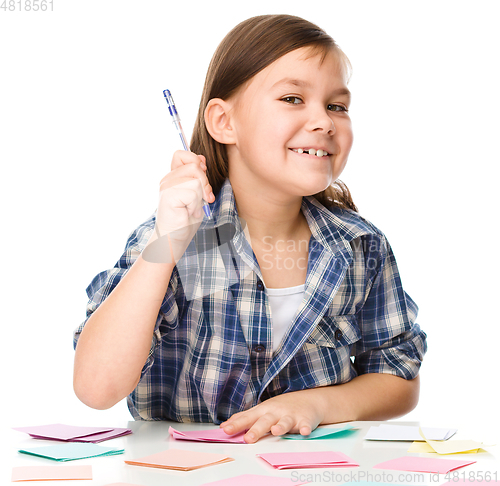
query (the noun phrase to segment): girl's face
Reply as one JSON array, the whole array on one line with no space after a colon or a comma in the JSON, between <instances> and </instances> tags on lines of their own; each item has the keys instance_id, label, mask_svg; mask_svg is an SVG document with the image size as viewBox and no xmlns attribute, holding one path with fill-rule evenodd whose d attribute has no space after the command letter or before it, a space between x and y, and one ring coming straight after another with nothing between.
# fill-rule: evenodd
<instances>
[{"instance_id":1,"label":"girl's face","mask_svg":"<svg viewBox=\"0 0 500 486\"><path fill-rule=\"evenodd\" d=\"M257 189L279 191L290 196L312 195L325 189L338 178L345 166L353 141L351 122L348 113L350 94L347 88L345 71L337 53L330 50L322 62L321 54L314 53L308 46L288 53L258 73L228 101L231 105L230 121L235 143L228 146L229 174L232 183L239 181Z\"/></svg>"}]
</instances>

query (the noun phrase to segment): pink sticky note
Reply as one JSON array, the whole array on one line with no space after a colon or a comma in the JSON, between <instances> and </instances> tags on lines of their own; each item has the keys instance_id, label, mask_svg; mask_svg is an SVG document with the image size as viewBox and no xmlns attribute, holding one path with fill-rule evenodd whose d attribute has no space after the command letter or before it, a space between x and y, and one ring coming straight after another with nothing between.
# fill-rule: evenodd
<instances>
[{"instance_id":1,"label":"pink sticky note","mask_svg":"<svg viewBox=\"0 0 500 486\"><path fill-rule=\"evenodd\" d=\"M342 452L326 451L318 452L312 451L310 452L282 452L261 454L257 455L277 469L308 468L333 467L358 467L359 465Z\"/></svg>"},{"instance_id":2,"label":"pink sticky note","mask_svg":"<svg viewBox=\"0 0 500 486\"><path fill-rule=\"evenodd\" d=\"M180 470L189 470L196 469L207 466L232 461L233 459L225 455L221 454L172 449L169 449L161 452L134 460L128 460L124 462L131 465Z\"/></svg>"},{"instance_id":3,"label":"pink sticky note","mask_svg":"<svg viewBox=\"0 0 500 486\"><path fill-rule=\"evenodd\" d=\"M380 469L399 470L403 471L435 473L444 474L462 467L475 463L477 461L458 460L435 458L409 456L405 456L399 458L387 461L374 466L374 468Z\"/></svg>"},{"instance_id":4,"label":"pink sticky note","mask_svg":"<svg viewBox=\"0 0 500 486\"><path fill-rule=\"evenodd\" d=\"M306 484L306 482L299 481L288 478L269 476L247 474L203 484L202 486L253 486L257 485L262 486L294 486Z\"/></svg>"},{"instance_id":5,"label":"pink sticky note","mask_svg":"<svg viewBox=\"0 0 500 486\"><path fill-rule=\"evenodd\" d=\"M48 425L14 428L14 430L27 433L36 438L62 440L66 441L91 435L111 431L113 428L105 427L84 427L59 424L50 424Z\"/></svg>"},{"instance_id":6,"label":"pink sticky note","mask_svg":"<svg viewBox=\"0 0 500 486\"><path fill-rule=\"evenodd\" d=\"M179 431L169 426L169 433L174 439L195 441L212 442L245 443L244 439L243 439L245 432L241 432L237 434L231 435L226 434L223 429L218 428L194 431Z\"/></svg>"},{"instance_id":7,"label":"pink sticky note","mask_svg":"<svg viewBox=\"0 0 500 486\"><path fill-rule=\"evenodd\" d=\"M86 465L84 466L32 466L14 467L12 470L12 476L11 481L15 482L20 481L31 481L54 480L92 480L92 469L90 465Z\"/></svg>"}]
</instances>

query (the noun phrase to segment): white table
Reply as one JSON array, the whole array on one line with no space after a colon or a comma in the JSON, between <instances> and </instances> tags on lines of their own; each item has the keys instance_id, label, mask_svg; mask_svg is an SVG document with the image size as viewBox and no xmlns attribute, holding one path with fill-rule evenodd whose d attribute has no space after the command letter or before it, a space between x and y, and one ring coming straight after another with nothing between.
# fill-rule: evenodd
<instances>
[{"instance_id":1,"label":"white table","mask_svg":"<svg viewBox=\"0 0 500 486\"><path fill-rule=\"evenodd\" d=\"M410 442L393 442L367 441L363 439L369 427L382 422L352 422L359 429L345 437L336 439L300 441L286 440L275 437L266 437L254 444L223 444L194 442L170 439L168 431L170 425L180 430L191 430L214 427L207 424L183 424L168 422L131 422L122 424L106 424L115 427L127 427L133 430L133 434L101 443L103 445L125 448L125 454L66 462L61 464L68 465L92 464L93 481L51 481L24 483L10 483L10 475L12 466L35 465L56 465L55 461L17 453L18 449L29 446L54 444L50 441L30 439L26 434L7 430L3 442L3 449L8 441L7 449L2 455L0 484L17 484L49 486L61 486L69 484L80 486L88 485L102 486L112 483L123 482L144 486L164 486L169 485L196 486L220 479L246 474L258 474L295 479L312 479L311 484L340 484L350 481L365 481L392 482L404 485L421 484L438 486L446 481L446 476L371 469L378 463L407 454ZM235 459L231 462L186 472L127 465L124 459L135 459L164 450L170 448L224 453ZM275 470L261 459L256 457L258 453L282 451L315 451L328 450L342 451L358 463L361 467L351 468L338 468ZM457 473L474 474L476 478L488 472L500 482L500 454L497 447L491 447L485 453L442 456L449 459L474 459L477 463L458 470ZM483 440L482 437L463 435L460 428L455 438ZM418 422L396 422L408 425L418 425ZM430 426L438 426L434 424L423 424Z\"/></svg>"}]
</instances>

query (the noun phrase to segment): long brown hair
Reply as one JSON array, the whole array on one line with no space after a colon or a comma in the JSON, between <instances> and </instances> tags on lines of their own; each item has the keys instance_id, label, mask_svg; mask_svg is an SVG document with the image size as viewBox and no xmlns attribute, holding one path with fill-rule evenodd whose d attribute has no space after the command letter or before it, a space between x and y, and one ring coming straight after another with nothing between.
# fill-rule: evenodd
<instances>
[{"instance_id":1,"label":"long brown hair","mask_svg":"<svg viewBox=\"0 0 500 486\"><path fill-rule=\"evenodd\" d=\"M262 15L243 21L229 32L219 45L212 59L208 69L202 96L190 146L192 152L205 155L207 162L207 176L215 195L219 192L222 185L228 176L228 159L225 145L214 140L207 131L204 118L205 109L209 101L214 98L228 99L245 83L262 70L285 54L301 47L310 46L325 54L334 48L349 73L350 62L332 38L316 25L299 17L287 15ZM314 196L325 206L334 206L357 211L349 190L343 182L337 180L325 190Z\"/></svg>"}]
</instances>

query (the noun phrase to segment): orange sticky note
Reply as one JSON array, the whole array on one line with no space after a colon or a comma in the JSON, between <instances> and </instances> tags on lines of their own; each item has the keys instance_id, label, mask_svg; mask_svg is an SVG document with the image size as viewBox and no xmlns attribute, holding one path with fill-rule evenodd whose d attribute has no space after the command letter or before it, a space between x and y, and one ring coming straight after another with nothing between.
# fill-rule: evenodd
<instances>
[{"instance_id":1,"label":"orange sticky note","mask_svg":"<svg viewBox=\"0 0 500 486\"><path fill-rule=\"evenodd\" d=\"M60 480L92 480L92 468L89 464L82 466L27 466L13 467L11 482L24 481Z\"/></svg>"},{"instance_id":2,"label":"orange sticky note","mask_svg":"<svg viewBox=\"0 0 500 486\"><path fill-rule=\"evenodd\" d=\"M132 465L161 468L186 471L227 462L234 460L234 459L222 454L201 452L173 449L170 449L148 456L133 460L126 460L125 463Z\"/></svg>"}]
</instances>

